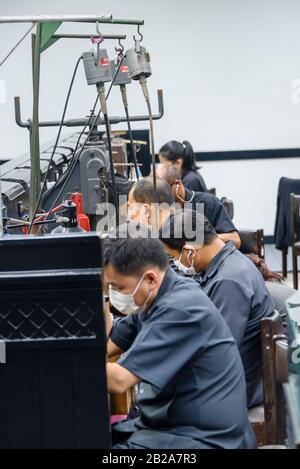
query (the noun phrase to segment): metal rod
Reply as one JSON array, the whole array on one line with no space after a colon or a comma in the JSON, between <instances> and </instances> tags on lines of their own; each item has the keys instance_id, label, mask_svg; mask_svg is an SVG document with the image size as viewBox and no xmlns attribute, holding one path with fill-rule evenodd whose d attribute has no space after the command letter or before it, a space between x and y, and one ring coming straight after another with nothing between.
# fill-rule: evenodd
<instances>
[{"instance_id":1,"label":"metal rod","mask_svg":"<svg viewBox=\"0 0 300 469\"><path fill-rule=\"evenodd\" d=\"M29 120L26 122L22 121L21 114L20 97L14 97L15 109L15 120L18 126L21 127L26 128L30 130L31 126L31 122ZM164 115L164 110L163 93L162 89L157 91L158 105L158 114L153 115L153 120L157 120L161 119ZM78 127L86 125L90 118L80 118L76 119L71 119L64 121L64 127ZM127 121L126 117L110 116L109 121L111 125L122 123ZM45 121L39 123L39 127L55 127L60 125L60 121ZM140 122L149 120L149 115L141 115L139 116L130 116L130 122ZM98 119L96 125L104 125L104 119Z\"/></svg>"},{"instance_id":2,"label":"metal rod","mask_svg":"<svg viewBox=\"0 0 300 469\"><path fill-rule=\"evenodd\" d=\"M91 35L85 34L54 34L52 37L56 39L88 39L95 35L93 34L89 34ZM126 39L126 35L102 35L103 39L110 40L124 40Z\"/></svg>"},{"instance_id":3,"label":"metal rod","mask_svg":"<svg viewBox=\"0 0 300 469\"><path fill-rule=\"evenodd\" d=\"M35 26L35 24L33 24L25 33L20 39L17 43L9 52L1 62L0 65L0 68L12 54L23 41L32 30Z\"/></svg>"},{"instance_id":4,"label":"metal rod","mask_svg":"<svg viewBox=\"0 0 300 469\"><path fill-rule=\"evenodd\" d=\"M25 227L26 227L31 224L30 223L24 222L20 220L22 223L10 225L6 226L6 229L15 229ZM33 223L33 226L37 226L44 225L50 223L55 223L58 221L55 219L51 219L53 220L49 220L36 222Z\"/></svg>"},{"instance_id":5,"label":"metal rod","mask_svg":"<svg viewBox=\"0 0 300 469\"><path fill-rule=\"evenodd\" d=\"M31 140L31 168L30 191L30 205L29 203L30 218L32 218L38 200L40 189L40 153L39 130L39 99L40 77L40 61L41 53L40 49L42 26L39 22L37 26L35 41L33 41L34 46L33 53L34 60L33 65L33 112L32 117Z\"/></svg>"},{"instance_id":6,"label":"metal rod","mask_svg":"<svg viewBox=\"0 0 300 469\"><path fill-rule=\"evenodd\" d=\"M105 24L106 23L112 24L127 25L144 25L144 20L130 19L114 19L112 14L101 14L99 15L55 15L15 16L0 16L0 23L9 23L48 22L78 22L95 23L97 22Z\"/></svg>"},{"instance_id":7,"label":"metal rod","mask_svg":"<svg viewBox=\"0 0 300 469\"><path fill-rule=\"evenodd\" d=\"M101 14L99 15L37 15L29 16L31 15L11 16L0 16L0 23L16 23L39 22L97 22L95 21L102 22L112 22L112 14Z\"/></svg>"}]
</instances>

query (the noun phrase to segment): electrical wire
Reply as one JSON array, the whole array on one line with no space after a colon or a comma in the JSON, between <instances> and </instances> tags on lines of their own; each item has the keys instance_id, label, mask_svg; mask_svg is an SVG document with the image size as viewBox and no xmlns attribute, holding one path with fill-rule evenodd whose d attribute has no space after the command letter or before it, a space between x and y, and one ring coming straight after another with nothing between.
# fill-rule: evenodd
<instances>
[{"instance_id":1,"label":"electrical wire","mask_svg":"<svg viewBox=\"0 0 300 469\"><path fill-rule=\"evenodd\" d=\"M39 196L33 215L29 229L29 233L30 233L39 208L44 190L46 186L47 182L48 175L51 168L56 150L60 137L63 125L64 125L64 121L71 93L80 62L82 59L82 55L77 61L72 77L65 102L62 117L60 123L58 132L57 136L49 162L43 181Z\"/></svg>"},{"instance_id":2,"label":"electrical wire","mask_svg":"<svg viewBox=\"0 0 300 469\"><path fill-rule=\"evenodd\" d=\"M119 207L117 195L116 183L114 171L114 167L112 151L111 139L110 126L107 112L103 114L104 116L106 130L107 138L108 150L110 162L111 169L111 173L113 196L116 212L116 219L119 220Z\"/></svg>"},{"instance_id":3,"label":"electrical wire","mask_svg":"<svg viewBox=\"0 0 300 469\"><path fill-rule=\"evenodd\" d=\"M150 151L152 158L152 173L153 179L154 199L156 210L154 211L155 217L156 227L158 227L158 205L157 188L156 165L155 149L154 138L154 134L153 117L149 93L146 79L143 75L139 80L142 88L145 100L147 104L148 112L149 116L150 138Z\"/></svg>"},{"instance_id":4,"label":"electrical wire","mask_svg":"<svg viewBox=\"0 0 300 469\"><path fill-rule=\"evenodd\" d=\"M77 155L74 149L72 162L65 181L64 182L63 186L60 191L48 212L51 212L55 206L57 202L63 193L67 183L68 182L75 167L77 162L79 159L82 153L97 122L99 118L102 111L101 107L98 113L91 126L87 136L80 150ZM113 78L106 96L106 100L108 99L113 86L115 80L122 64L124 57L124 55L120 61L117 69ZM78 143L86 128L89 124L87 123L84 128L79 137ZM100 96L97 97L94 108L95 109L97 103ZM90 116L93 117L95 116Z\"/></svg>"},{"instance_id":5,"label":"electrical wire","mask_svg":"<svg viewBox=\"0 0 300 469\"><path fill-rule=\"evenodd\" d=\"M97 96L89 118L84 127L80 133L75 146L72 157L68 162L68 166L66 170L62 175L49 190L45 192L42 197L42 201L48 196L58 187L63 183L67 176L73 164L73 161L78 149L82 137L85 132L87 127L90 126L92 118L96 118L95 114L94 113L99 97Z\"/></svg>"},{"instance_id":6,"label":"electrical wire","mask_svg":"<svg viewBox=\"0 0 300 469\"><path fill-rule=\"evenodd\" d=\"M129 137L131 148L131 154L135 169L136 175L137 180L139 180L139 175L137 163L136 150L133 140L133 136L130 121L129 111L127 93L126 89L126 85L120 85L121 95L122 93L122 99L126 116Z\"/></svg>"}]
</instances>

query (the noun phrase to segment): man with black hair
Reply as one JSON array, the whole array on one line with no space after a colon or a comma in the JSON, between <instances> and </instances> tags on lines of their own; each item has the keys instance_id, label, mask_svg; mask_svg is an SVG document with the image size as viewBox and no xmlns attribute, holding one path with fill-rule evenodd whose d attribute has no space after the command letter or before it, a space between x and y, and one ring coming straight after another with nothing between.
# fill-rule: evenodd
<instances>
[{"instance_id":1,"label":"man with black hair","mask_svg":"<svg viewBox=\"0 0 300 469\"><path fill-rule=\"evenodd\" d=\"M231 240L238 249L241 243L237 230L225 209L221 201L215 196L211 194L203 192L194 192L185 187L182 181L179 170L174 165L169 167L161 167L158 172L159 177L167 182L171 189L175 202L179 204L183 207L187 207L194 210L199 211L204 207L203 213L210 222L221 240L225 242Z\"/></svg>"},{"instance_id":2,"label":"man with black hair","mask_svg":"<svg viewBox=\"0 0 300 469\"><path fill-rule=\"evenodd\" d=\"M157 179L157 202L159 206L155 212L154 206L155 200L155 195L153 183L153 179L151 177L147 177L140 180L135 183L130 192L128 198L128 214L130 220L139 222L146 226L150 226L154 229L158 229L164 221L169 215L174 203L173 195L169 186L164 180Z\"/></svg>"},{"instance_id":3,"label":"man with black hair","mask_svg":"<svg viewBox=\"0 0 300 469\"><path fill-rule=\"evenodd\" d=\"M109 288L109 300L127 316L114 321L108 340L108 356L124 353L117 363L107 363L107 379L109 392L122 393L139 383L137 399L141 414L132 424L130 434L122 437L114 448L124 449L163 448L255 448L255 438L247 417L246 402L246 390L242 365L236 345L228 327L211 301L191 280L180 277L168 267L168 260L161 242L152 238L122 239L105 239L104 252L104 269ZM122 422L117 425L119 434L128 422Z\"/></svg>"},{"instance_id":4,"label":"man with black hair","mask_svg":"<svg viewBox=\"0 0 300 469\"><path fill-rule=\"evenodd\" d=\"M272 315L274 311L274 304L269 294L261 274L253 263L244 255L238 251L230 241L225 244L217 235L209 221L201 213L186 209L175 211L166 221L160 230L160 238L164 244L168 254L173 257L175 265L185 275L196 278L198 273L203 272L202 276L197 279L201 288L213 302L229 326L238 346L244 366L246 379L248 409L260 405L263 401L263 391L261 375L261 348L260 335L262 318ZM196 240L196 234L199 238L199 233L203 233L202 239Z\"/></svg>"}]
</instances>

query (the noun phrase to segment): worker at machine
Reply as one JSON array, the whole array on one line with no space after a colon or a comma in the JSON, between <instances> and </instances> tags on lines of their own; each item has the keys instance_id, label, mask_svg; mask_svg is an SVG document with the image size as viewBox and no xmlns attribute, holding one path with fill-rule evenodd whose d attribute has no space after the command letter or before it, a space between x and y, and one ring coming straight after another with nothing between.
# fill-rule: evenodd
<instances>
[{"instance_id":1,"label":"worker at machine","mask_svg":"<svg viewBox=\"0 0 300 469\"><path fill-rule=\"evenodd\" d=\"M247 417L246 402L246 392L243 369L238 350L227 325L213 304L192 280L180 277L168 267L168 260L161 241L149 238L115 238L106 240L104 247L104 269L109 288L109 302L128 316L114 321L108 341L108 357L124 353L117 363L107 363L108 391L121 394L139 383L137 399L142 414L135 420L130 434L126 434L114 447L119 449L150 448L255 448L255 438ZM126 421L117 424L119 436L126 425Z\"/></svg>"},{"instance_id":2,"label":"worker at machine","mask_svg":"<svg viewBox=\"0 0 300 469\"><path fill-rule=\"evenodd\" d=\"M202 272L202 276L197 280L202 290L213 302L229 326L239 348L244 366L247 386L248 409L263 403L263 389L261 375L261 343L260 339L262 318L270 316L274 313L274 304L269 294L262 276L254 264L244 255L237 250L231 241L225 243L220 239L207 219L197 212L188 209L175 211L166 221L161 230L161 237L167 253L172 256L178 269L188 276L195 277L197 273ZM197 241L194 234L195 230L203 232L202 242ZM182 235L179 239L176 235L179 228ZM163 233L168 233L167 237Z\"/></svg>"},{"instance_id":3,"label":"worker at machine","mask_svg":"<svg viewBox=\"0 0 300 469\"><path fill-rule=\"evenodd\" d=\"M161 167L158 174L160 178L166 181L170 186L175 202L181 206L188 207L197 211L201 211L211 223L219 237L222 241L226 242L231 240L238 249L241 243L237 230L222 203L216 196L208 193L192 191L185 187L181 178L179 170L174 166L170 167L166 168Z\"/></svg>"},{"instance_id":4,"label":"worker at machine","mask_svg":"<svg viewBox=\"0 0 300 469\"><path fill-rule=\"evenodd\" d=\"M177 168L171 168L166 171L164 170L158 173L160 177L164 176L167 180L168 173L173 178L172 191L169 184L161 179L157 178L157 199L159 206L157 220L158 218L158 229L174 208L174 198L181 206L186 196L187 202L191 202L191 195L194 194L195 202L199 201L204 203L204 213L217 232L219 237L224 241L232 240L238 248L240 245L240 239L236 229L226 211L222 203L214 196L208 193L193 193L184 187L179 177ZM129 218L144 225L154 227L156 216L155 218L154 207L155 197L153 181L151 177L138 181L132 188L129 194L128 200ZM177 196L175 184L179 185L179 191Z\"/></svg>"},{"instance_id":5,"label":"worker at machine","mask_svg":"<svg viewBox=\"0 0 300 469\"><path fill-rule=\"evenodd\" d=\"M195 161L195 157L193 149L191 145L187 140L182 143L176 141L170 141L162 146L159 152L159 157L160 163L167 166L174 165L180 172L183 184L190 190L194 190L196 192L207 192L207 188L203 178L199 171Z\"/></svg>"},{"instance_id":6,"label":"worker at machine","mask_svg":"<svg viewBox=\"0 0 300 469\"><path fill-rule=\"evenodd\" d=\"M166 182L160 179L157 179L157 202L159 206L156 214L154 205L155 201L155 194L153 180L151 177L146 177L136 182L129 192L127 207L128 205L128 218L130 221L134 221L141 224L158 230L165 220L167 219L174 207L174 199L169 186ZM156 223L159 226L155 226Z\"/></svg>"}]
</instances>

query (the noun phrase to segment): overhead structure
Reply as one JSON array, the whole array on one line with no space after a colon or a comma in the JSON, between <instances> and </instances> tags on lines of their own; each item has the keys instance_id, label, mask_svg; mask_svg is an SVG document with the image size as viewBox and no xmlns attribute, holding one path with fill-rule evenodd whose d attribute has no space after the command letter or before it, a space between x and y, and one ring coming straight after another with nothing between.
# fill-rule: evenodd
<instances>
[{"instance_id":1,"label":"overhead structure","mask_svg":"<svg viewBox=\"0 0 300 469\"><path fill-rule=\"evenodd\" d=\"M143 36L139 29L145 20L113 18L111 14L105 13L98 15L75 15L7 16L0 16L0 23L21 23L30 22L36 30L32 37L33 103L32 117L25 122L21 118L20 98L15 96L15 113L16 123L21 127L28 129L30 138L30 164L27 168L30 172L30 182L21 185L29 195L27 207L20 202L24 210L17 220L16 208L20 209L19 205L14 208L14 215L5 217L7 228L9 219L18 226L30 226L24 232L39 234L42 229L46 228L47 220L53 224L53 216L64 202L66 194L82 193L82 206L89 218L91 226L95 227L97 220L97 206L109 201L114 204L117 223L119 223L119 195L123 194L120 180L116 181L116 175L120 176L119 170L124 171L127 180L129 166L135 167L135 178L138 179L140 172L136 154L139 149L134 141L130 122L150 121L150 149L147 154L152 156L152 170L155 198L157 202L153 121L162 117L164 113L162 90L158 90L158 113L153 116L147 84L147 79L151 76L150 55L142 44ZM60 121L40 121L39 116L41 54L60 39L91 39L92 49L81 54L77 61L67 95L62 116ZM88 84L97 86L97 98L89 116L81 118L65 119L69 101L76 73L81 62L83 62ZM82 126L70 160L57 172L58 180L51 179L63 127L77 127ZM148 110L147 115L130 115L126 87L133 81L140 82ZM102 34L99 26L101 24L137 25L138 38L133 34L134 47L126 51L120 41L127 38L124 34ZM59 127L57 136L51 151L47 168L41 160L39 134L39 127ZM120 86L125 116L109 116L107 110L107 101L113 85ZM121 151L120 142L115 141L110 126L121 122L127 122L130 147L131 161L127 160L126 143ZM59 33L57 31L64 22L81 23L95 23L95 34ZM106 49L101 48L104 39L118 40L119 47L115 47L116 55L114 60L109 59ZM9 52L8 57L16 50L17 45ZM105 125L105 133L97 127ZM96 107L100 102L100 109L97 114ZM78 185L74 186L74 180L80 181ZM109 81L109 88L107 92L105 86ZM27 36L28 31L19 43Z\"/></svg>"}]
</instances>

